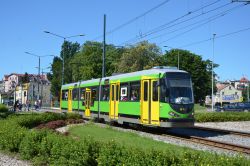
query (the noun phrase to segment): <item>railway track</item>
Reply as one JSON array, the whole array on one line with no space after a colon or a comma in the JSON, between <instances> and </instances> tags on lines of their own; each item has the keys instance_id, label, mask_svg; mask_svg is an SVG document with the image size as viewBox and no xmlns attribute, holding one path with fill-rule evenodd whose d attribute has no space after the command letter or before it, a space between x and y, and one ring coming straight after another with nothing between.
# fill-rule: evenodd
<instances>
[{"instance_id":1,"label":"railway track","mask_svg":"<svg viewBox=\"0 0 250 166\"><path fill-rule=\"evenodd\" d=\"M213 132L217 132L227 134L231 134L240 136L245 137L249 137L250 139L250 133L237 131L228 130L220 129L205 127L196 126L194 127L193 128L193 129L204 130Z\"/></svg>"},{"instance_id":2,"label":"railway track","mask_svg":"<svg viewBox=\"0 0 250 166\"><path fill-rule=\"evenodd\" d=\"M237 152L242 153L249 155L250 155L250 147L248 146L244 146L230 143L226 142L218 141L205 138L201 137L193 136L178 134L172 132L165 134L163 134L161 135L168 136L169 136L173 138L185 140L183 141L190 141L196 143L202 144L205 145L219 148L223 149Z\"/></svg>"}]
</instances>

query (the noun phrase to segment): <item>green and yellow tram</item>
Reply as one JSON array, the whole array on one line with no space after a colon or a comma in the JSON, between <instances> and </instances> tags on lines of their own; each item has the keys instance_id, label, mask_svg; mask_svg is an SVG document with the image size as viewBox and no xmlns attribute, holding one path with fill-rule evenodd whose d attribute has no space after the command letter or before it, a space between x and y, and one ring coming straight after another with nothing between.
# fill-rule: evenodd
<instances>
[{"instance_id":1,"label":"green and yellow tram","mask_svg":"<svg viewBox=\"0 0 250 166\"><path fill-rule=\"evenodd\" d=\"M154 67L152 69L106 77L101 79L95 79L63 85L61 89L61 99L60 106L62 110L67 110L68 112L79 111L86 118L94 118L98 117L106 121L115 121L121 124L126 123L133 123L145 125L167 127L191 127L194 123L194 102L191 77L189 73L175 68L165 67Z\"/></svg>"}]
</instances>

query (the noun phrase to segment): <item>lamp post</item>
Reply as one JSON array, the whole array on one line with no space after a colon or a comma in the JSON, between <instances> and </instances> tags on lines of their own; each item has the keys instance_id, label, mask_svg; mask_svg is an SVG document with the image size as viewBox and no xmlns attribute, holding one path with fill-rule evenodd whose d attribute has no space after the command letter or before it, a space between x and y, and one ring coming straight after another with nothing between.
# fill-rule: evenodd
<instances>
[{"instance_id":1,"label":"lamp post","mask_svg":"<svg viewBox=\"0 0 250 166\"><path fill-rule=\"evenodd\" d=\"M56 34L48 31L44 31L44 33L50 34L59 38L62 38L63 39L63 43L65 43L66 39L76 37L84 36L86 35L80 34L76 35L68 36L67 37ZM62 62L63 60L62 65L62 79L61 83L63 86L64 80L64 62L65 64L64 60L65 62L64 55L65 57L64 53L65 54L64 50L66 49L63 49L62 58Z\"/></svg>"},{"instance_id":2,"label":"lamp post","mask_svg":"<svg viewBox=\"0 0 250 166\"><path fill-rule=\"evenodd\" d=\"M180 69L179 66L180 61L179 54L179 50L175 48L168 46L162 46L164 47L168 47L172 49L174 49L178 51L178 63L177 61L178 65L178 71Z\"/></svg>"},{"instance_id":3,"label":"lamp post","mask_svg":"<svg viewBox=\"0 0 250 166\"><path fill-rule=\"evenodd\" d=\"M53 56L54 58L54 55L44 55L40 56L42 55L37 55L29 52L25 52L25 53L33 56L38 57L39 61L38 66L38 100L40 95L39 92L39 86L40 72L40 61L41 63L40 59L44 57Z\"/></svg>"},{"instance_id":4,"label":"lamp post","mask_svg":"<svg viewBox=\"0 0 250 166\"><path fill-rule=\"evenodd\" d=\"M213 95L214 87L214 76L213 71L214 73L213 69L214 67L213 63L214 65L214 41L216 34L213 34L213 51L212 64L212 99L211 97L212 101L212 111L214 111L214 93Z\"/></svg>"}]
</instances>

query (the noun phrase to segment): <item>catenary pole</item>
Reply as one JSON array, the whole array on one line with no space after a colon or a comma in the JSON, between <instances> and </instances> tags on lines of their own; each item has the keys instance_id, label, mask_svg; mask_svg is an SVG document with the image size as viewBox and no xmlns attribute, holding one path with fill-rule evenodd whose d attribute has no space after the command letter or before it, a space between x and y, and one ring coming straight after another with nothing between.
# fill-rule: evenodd
<instances>
[{"instance_id":1,"label":"catenary pole","mask_svg":"<svg viewBox=\"0 0 250 166\"><path fill-rule=\"evenodd\" d=\"M214 43L215 35L217 34L213 34L213 51L212 64L212 111L214 111L214 92L213 94L214 90L214 76L213 72L215 71L213 71L214 65L213 66L214 62Z\"/></svg>"},{"instance_id":2,"label":"catenary pole","mask_svg":"<svg viewBox=\"0 0 250 166\"><path fill-rule=\"evenodd\" d=\"M106 16L104 13L104 20L103 35L103 52L102 56L103 54L102 59L102 78L100 78L99 83L99 93L98 97L99 95L98 100L98 122L100 119L100 102L102 93L100 92L102 91L101 84L102 80L105 76L105 64L106 48L106 40L105 42L106 38L105 40L106 34Z\"/></svg>"}]
</instances>

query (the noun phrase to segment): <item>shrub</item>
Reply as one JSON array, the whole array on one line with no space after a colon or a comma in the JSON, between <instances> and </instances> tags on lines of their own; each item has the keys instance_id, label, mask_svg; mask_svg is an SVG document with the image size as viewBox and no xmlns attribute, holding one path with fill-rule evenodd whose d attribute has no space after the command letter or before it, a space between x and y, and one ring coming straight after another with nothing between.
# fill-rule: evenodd
<instances>
[{"instance_id":1,"label":"shrub","mask_svg":"<svg viewBox=\"0 0 250 166\"><path fill-rule=\"evenodd\" d=\"M71 138L58 136L57 134L52 133L47 135L47 137L44 137L41 143L40 150L40 155L43 156L47 156L48 158L48 163L52 165L88 165L89 153L88 155L87 147L83 142L77 141Z\"/></svg>"},{"instance_id":2,"label":"shrub","mask_svg":"<svg viewBox=\"0 0 250 166\"><path fill-rule=\"evenodd\" d=\"M6 106L2 104L0 104L0 113L4 113L8 112L8 110L7 106Z\"/></svg>"},{"instance_id":3,"label":"shrub","mask_svg":"<svg viewBox=\"0 0 250 166\"><path fill-rule=\"evenodd\" d=\"M250 121L250 112L209 112L205 113L195 113L195 118L196 122L217 122L234 121Z\"/></svg>"},{"instance_id":4,"label":"shrub","mask_svg":"<svg viewBox=\"0 0 250 166\"><path fill-rule=\"evenodd\" d=\"M25 159L31 159L38 155L39 153L40 148L41 144L43 138L47 136L47 132L46 130L38 131L33 130L33 131L27 133L23 140L22 141L20 145L20 153L22 158Z\"/></svg>"},{"instance_id":5,"label":"shrub","mask_svg":"<svg viewBox=\"0 0 250 166\"><path fill-rule=\"evenodd\" d=\"M0 149L5 150L7 150L11 152L18 152L19 150L19 146L23 138L27 133L28 131L24 128L20 126L14 125L16 124L12 122L7 120L4 120L0 122Z\"/></svg>"},{"instance_id":6,"label":"shrub","mask_svg":"<svg viewBox=\"0 0 250 166\"><path fill-rule=\"evenodd\" d=\"M58 116L50 114L45 115L37 114L33 114L31 115L26 115L12 116L4 120L0 121L0 149L7 150L14 152L20 152L22 158L27 159L31 159L35 164L42 165L105 165L162 165L246 165L250 161L241 157L236 157L232 158L200 151L192 150L186 148L178 149L154 150L147 150L123 146L114 141L108 142L99 142L90 137L85 137L85 139L78 140L71 137L67 137L47 130L29 130L25 127L28 127L35 125L26 121L31 121L36 124L39 122L44 122L53 119L62 118L63 120L66 116ZM24 125L24 127L20 125Z\"/></svg>"},{"instance_id":7,"label":"shrub","mask_svg":"<svg viewBox=\"0 0 250 166\"><path fill-rule=\"evenodd\" d=\"M68 124L75 124L84 123L84 120L82 119L67 119L66 122Z\"/></svg>"},{"instance_id":8,"label":"shrub","mask_svg":"<svg viewBox=\"0 0 250 166\"><path fill-rule=\"evenodd\" d=\"M79 114L75 113L67 113L66 115L66 119L80 119L83 117Z\"/></svg>"},{"instance_id":9,"label":"shrub","mask_svg":"<svg viewBox=\"0 0 250 166\"><path fill-rule=\"evenodd\" d=\"M55 130L55 129L66 125L66 122L63 120L59 120L55 121L52 121L45 124L41 124L35 128L40 129L45 128Z\"/></svg>"}]
</instances>

